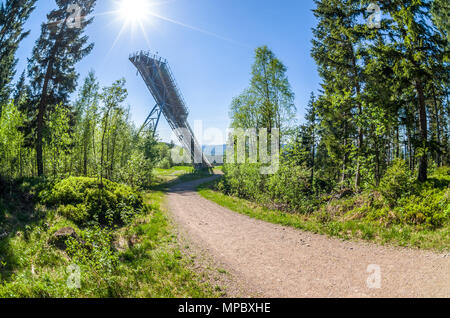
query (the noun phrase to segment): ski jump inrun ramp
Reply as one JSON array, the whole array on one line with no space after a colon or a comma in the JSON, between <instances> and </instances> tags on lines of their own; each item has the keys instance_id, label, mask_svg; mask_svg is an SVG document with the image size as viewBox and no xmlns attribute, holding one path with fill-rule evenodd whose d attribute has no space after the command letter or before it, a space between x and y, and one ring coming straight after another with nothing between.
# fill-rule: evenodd
<instances>
[{"instance_id":1,"label":"ski jump inrun ramp","mask_svg":"<svg viewBox=\"0 0 450 318\"><path fill-rule=\"evenodd\" d=\"M170 126L185 149L191 156L192 161L198 166L212 168L210 163L203 153L202 148L195 137L192 129L187 120L189 113L186 104L168 64L167 60L149 52L140 51L129 56L129 58L136 68L142 77L153 97L156 103L150 114L146 120L143 127L151 123L154 134L160 121L161 114L163 114Z\"/></svg>"}]
</instances>

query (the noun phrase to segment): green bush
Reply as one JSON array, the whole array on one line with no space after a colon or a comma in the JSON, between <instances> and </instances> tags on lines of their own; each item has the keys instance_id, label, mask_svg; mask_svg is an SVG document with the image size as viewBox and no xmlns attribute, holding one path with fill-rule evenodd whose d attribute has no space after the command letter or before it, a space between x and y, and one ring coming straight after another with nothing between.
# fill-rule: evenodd
<instances>
[{"instance_id":1,"label":"green bush","mask_svg":"<svg viewBox=\"0 0 450 318\"><path fill-rule=\"evenodd\" d=\"M57 206L60 213L78 224L82 224L91 221L95 221L101 224L110 226L119 224L119 225L128 223L132 215L140 212L143 207L143 199L140 193L134 191L131 187L106 180L103 181L103 188L96 179L71 177L56 183L54 187L46 193L42 195L44 203L51 206Z\"/></svg>"},{"instance_id":2,"label":"green bush","mask_svg":"<svg viewBox=\"0 0 450 318\"><path fill-rule=\"evenodd\" d=\"M67 241L67 253L76 264L87 266L102 275L111 274L116 269L119 263L119 258L112 248L113 239L111 233L107 230L97 226L84 230L81 234L80 240L71 238Z\"/></svg>"},{"instance_id":3,"label":"green bush","mask_svg":"<svg viewBox=\"0 0 450 318\"><path fill-rule=\"evenodd\" d=\"M257 164L228 164L223 167L224 177L217 185L217 189L226 194L266 204L274 204L280 209L308 213L312 212L317 208L318 200L312 195L314 191L311 182L311 173L306 167L292 165L284 162L273 175L265 175L261 173L261 165Z\"/></svg>"},{"instance_id":4,"label":"green bush","mask_svg":"<svg viewBox=\"0 0 450 318\"><path fill-rule=\"evenodd\" d=\"M171 163L169 159L168 158L164 158L164 160L163 158L159 164L158 164L157 168L164 169L170 169L171 167Z\"/></svg>"},{"instance_id":5,"label":"green bush","mask_svg":"<svg viewBox=\"0 0 450 318\"><path fill-rule=\"evenodd\" d=\"M125 167L121 169L119 174L120 176L119 180L130 186L135 187L140 187L140 188L148 186L151 184L152 178L153 165L151 161L145 157L144 153L136 152L131 155Z\"/></svg>"},{"instance_id":6,"label":"green bush","mask_svg":"<svg viewBox=\"0 0 450 318\"><path fill-rule=\"evenodd\" d=\"M267 186L267 189L273 201L278 204L284 205L288 208L296 211L311 212L313 208L309 199L312 193L312 189L310 173L306 168L299 166L281 165L279 170L274 175L270 176Z\"/></svg>"},{"instance_id":7,"label":"green bush","mask_svg":"<svg viewBox=\"0 0 450 318\"><path fill-rule=\"evenodd\" d=\"M434 228L440 227L449 221L450 215L450 190L442 191L438 189L425 189L418 195L413 195L409 196L402 205L395 209L404 223L422 225Z\"/></svg>"},{"instance_id":8,"label":"green bush","mask_svg":"<svg viewBox=\"0 0 450 318\"><path fill-rule=\"evenodd\" d=\"M258 164L228 164L224 166L224 176L222 187L225 191L228 194L240 197L245 199L256 200L261 199L264 195L268 176L261 174L260 165Z\"/></svg>"},{"instance_id":9,"label":"green bush","mask_svg":"<svg viewBox=\"0 0 450 318\"><path fill-rule=\"evenodd\" d=\"M87 220L89 216L86 210L86 208L84 204L79 204L76 206L70 205L62 205L58 207L57 212L61 215L74 222L78 224L80 224Z\"/></svg>"},{"instance_id":10,"label":"green bush","mask_svg":"<svg viewBox=\"0 0 450 318\"><path fill-rule=\"evenodd\" d=\"M410 170L405 161L397 158L387 170L380 183L379 190L385 199L390 205L394 205L400 198L409 194L412 192L413 180Z\"/></svg>"},{"instance_id":11,"label":"green bush","mask_svg":"<svg viewBox=\"0 0 450 318\"><path fill-rule=\"evenodd\" d=\"M393 162L380 182L379 191L367 190L361 193L354 193L350 191L349 196L342 196L322 195L318 194L316 181L316 192L310 180L310 171L305 167L283 162L276 174L265 176L260 173L260 166L256 164L238 165L224 165L224 178L216 184L216 189L225 194L245 199L265 205L270 205L278 210L303 213L314 213L319 222L327 222L339 220L356 220L380 224L384 226L399 225L409 225L424 229L434 229L445 226L450 223L450 168L446 167L436 168L429 176L429 181L422 183L416 182L405 161L398 159Z\"/></svg>"},{"instance_id":12,"label":"green bush","mask_svg":"<svg viewBox=\"0 0 450 318\"><path fill-rule=\"evenodd\" d=\"M58 182L51 187L42 191L39 195L42 203L54 205L58 204L62 205L69 204L75 205L84 203L84 195L87 189L94 188L98 188L99 184L98 180L91 178L79 178L71 177Z\"/></svg>"}]
</instances>

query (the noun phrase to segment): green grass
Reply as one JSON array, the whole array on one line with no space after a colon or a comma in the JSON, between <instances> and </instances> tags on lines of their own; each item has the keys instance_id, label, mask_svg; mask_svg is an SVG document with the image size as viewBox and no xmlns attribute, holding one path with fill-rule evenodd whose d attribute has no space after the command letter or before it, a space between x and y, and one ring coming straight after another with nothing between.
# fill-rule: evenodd
<instances>
[{"instance_id":1,"label":"green grass","mask_svg":"<svg viewBox=\"0 0 450 318\"><path fill-rule=\"evenodd\" d=\"M275 224L279 224L319 234L322 234L347 240L365 240L375 242L381 244L388 244L409 247L414 247L438 251L446 251L450 250L450 226L449 224L437 229L420 228L416 226L401 224L386 226L382 223L370 221L362 219L355 219L347 220L343 218L332 220L326 214L319 212L308 215L293 213L288 213L264 207L250 201L234 197L228 196L218 191L213 190L216 181L207 184L201 185L198 189L199 194L205 198L231 210L248 216L257 219L269 222Z\"/></svg>"},{"instance_id":2,"label":"green grass","mask_svg":"<svg viewBox=\"0 0 450 318\"><path fill-rule=\"evenodd\" d=\"M207 169L196 170L192 167L186 166L179 166L169 169L155 169L154 171L156 179L150 190L157 191L163 191L177 184L201 179L206 178L212 175L212 171Z\"/></svg>"},{"instance_id":3,"label":"green grass","mask_svg":"<svg viewBox=\"0 0 450 318\"><path fill-rule=\"evenodd\" d=\"M154 171L155 175L160 178L167 177L171 178L172 180L180 176L180 175L189 174L194 172L194 168L191 166L174 166L173 168L167 169L155 168Z\"/></svg>"},{"instance_id":4,"label":"green grass","mask_svg":"<svg viewBox=\"0 0 450 318\"><path fill-rule=\"evenodd\" d=\"M38 204L29 207L29 211L24 217L23 212L14 209L13 204L1 204L2 214L7 215L0 223L0 235L4 229L8 229L8 236L0 241L0 298L27 297L75 297L88 298L121 297L182 298L215 297L219 295L204 279L190 268L190 260L184 257L179 249L175 234L161 206L165 194L160 191L151 191L143 194L146 207L125 226L112 228L89 225L81 227L58 213L56 208L51 208ZM68 243L69 248L65 251L56 248L50 242L53 233L65 226L73 227L85 242L79 243L74 241ZM80 267L81 288L71 289L67 282L71 274L70 267L73 263Z\"/></svg>"}]
</instances>

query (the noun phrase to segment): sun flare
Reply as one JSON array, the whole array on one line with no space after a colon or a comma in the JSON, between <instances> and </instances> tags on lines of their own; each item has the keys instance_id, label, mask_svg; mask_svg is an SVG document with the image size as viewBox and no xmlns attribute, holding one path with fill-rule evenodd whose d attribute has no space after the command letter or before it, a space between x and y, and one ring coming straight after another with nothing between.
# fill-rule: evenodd
<instances>
[{"instance_id":1,"label":"sun flare","mask_svg":"<svg viewBox=\"0 0 450 318\"><path fill-rule=\"evenodd\" d=\"M172 3L173 0L160 1L154 0L113 0L114 4L114 9L106 13L115 17L111 20L117 25L121 25L120 30L111 47L110 53L122 37L126 37L128 41L138 38L145 41L148 47L151 47L149 33L155 30L158 26L158 21L166 22L177 25L181 27L226 41L242 46L249 47L233 40L203 29L172 19L158 12L160 7Z\"/></svg>"},{"instance_id":2,"label":"sun flare","mask_svg":"<svg viewBox=\"0 0 450 318\"><path fill-rule=\"evenodd\" d=\"M128 23L140 23L147 19L149 15L150 11L150 0L121 0L119 4L119 12L121 17Z\"/></svg>"}]
</instances>

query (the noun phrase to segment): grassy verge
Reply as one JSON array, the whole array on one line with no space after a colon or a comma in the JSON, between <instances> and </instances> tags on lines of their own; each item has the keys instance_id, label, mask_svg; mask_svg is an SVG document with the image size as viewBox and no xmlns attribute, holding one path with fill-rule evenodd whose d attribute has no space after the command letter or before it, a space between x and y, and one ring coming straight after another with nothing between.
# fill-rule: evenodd
<instances>
[{"instance_id":1,"label":"grassy verge","mask_svg":"<svg viewBox=\"0 0 450 318\"><path fill-rule=\"evenodd\" d=\"M429 229L408 225L394 225L386 226L379 222L358 219L348 220L344 218L333 220L322 213L315 213L308 215L293 213L288 213L264 207L250 201L234 197L228 196L214 189L217 181L206 184L202 185L198 188L199 194L205 198L231 210L254 218L276 224L280 224L315 233L322 234L347 240L365 240L375 242L381 244L389 244L407 247L414 247L439 251L446 251L450 250L450 225L446 225L438 229Z\"/></svg>"},{"instance_id":2,"label":"grassy verge","mask_svg":"<svg viewBox=\"0 0 450 318\"><path fill-rule=\"evenodd\" d=\"M160 207L165 193L156 191L139 194L142 199L142 208L130 217L128 206L120 206L127 216L127 221L120 225L108 226L92 221L81 223L66 211L74 213L80 209L64 208L42 204L36 197L37 188L44 187L40 180L32 186L11 189L7 197L0 201L0 277L0 297L97 297L127 297L178 298L217 297L216 292L197 274L191 270L188 261L183 256L177 245L176 238L164 213ZM68 248L58 248L51 242L55 232L64 227L73 227L80 240L70 239L65 241ZM66 187L60 187L66 199L69 192ZM114 188L114 194L120 195L119 190ZM80 286L76 286L78 273ZM123 192L121 185L116 186ZM25 201L29 204L18 204ZM23 207L27 208L25 213Z\"/></svg>"},{"instance_id":3,"label":"grassy verge","mask_svg":"<svg viewBox=\"0 0 450 318\"><path fill-rule=\"evenodd\" d=\"M154 185L158 185L174 181L183 176L195 173L194 167L190 166L174 166L173 168L167 169L156 168L153 170L155 178Z\"/></svg>"},{"instance_id":4,"label":"grassy verge","mask_svg":"<svg viewBox=\"0 0 450 318\"><path fill-rule=\"evenodd\" d=\"M212 175L212 171L208 169L195 170L194 168L185 166L178 167L174 167L170 169L154 169L155 177L155 181L150 190L155 191L163 191L177 184L201 179L206 178Z\"/></svg>"}]
</instances>

